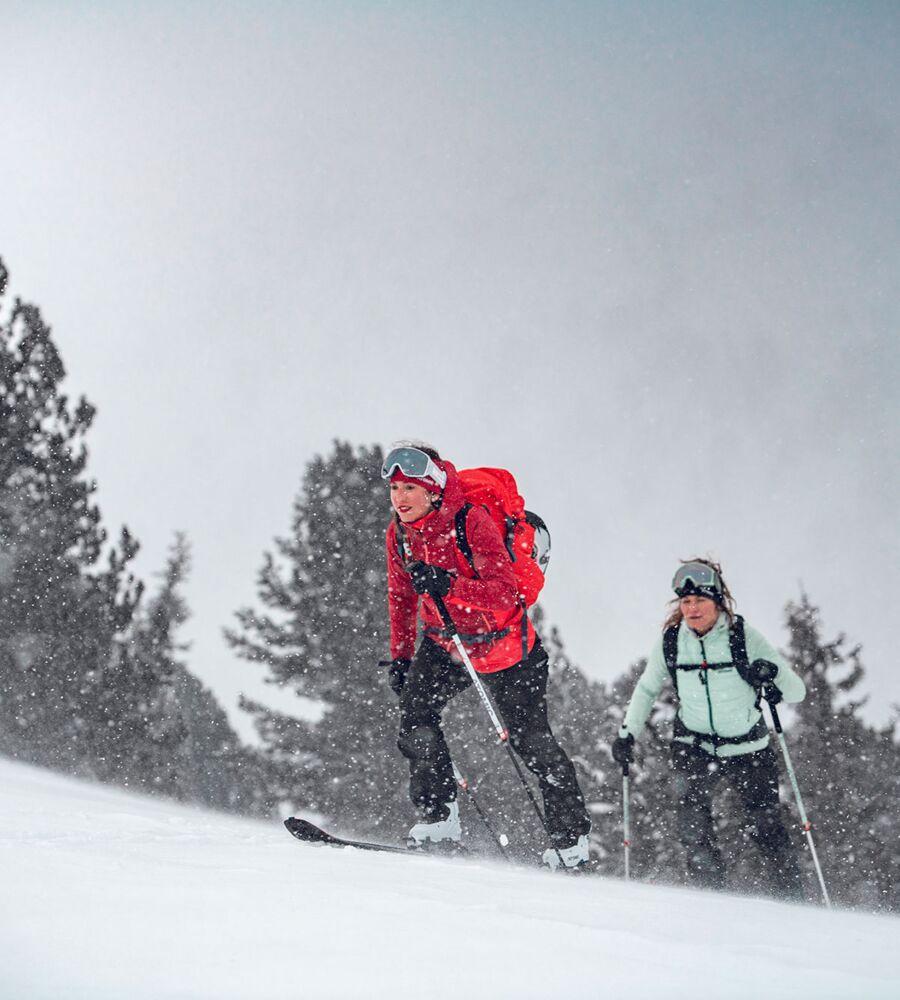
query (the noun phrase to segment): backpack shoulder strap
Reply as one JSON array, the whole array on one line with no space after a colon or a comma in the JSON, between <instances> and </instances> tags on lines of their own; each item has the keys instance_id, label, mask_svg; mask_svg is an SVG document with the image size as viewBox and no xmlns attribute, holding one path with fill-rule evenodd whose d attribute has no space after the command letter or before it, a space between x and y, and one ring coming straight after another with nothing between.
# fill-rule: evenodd
<instances>
[{"instance_id":1,"label":"backpack shoulder strap","mask_svg":"<svg viewBox=\"0 0 900 1000\"><path fill-rule=\"evenodd\" d=\"M398 554L401 564L406 565L407 559L405 532L402 523L399 518L395 518L394 523L395 541Z\"/></svg>"},{"instance_id":2,"label":"backpack shoulder strap","mask_svg":"<svg viewBox=\"0 0 900 1000\"><path fill-rule=\"evenodd\" d=\"M472 550L467 535L466 525L469 512L473 507L473 504L467 501L460 507L455 516L455 533L457 546L472 570L477 575L475 568Z\"/></svg>"},{"instance_id":3,"label":"backpack shoulder strap","mask_svg":"<svg viewBox=\"0 0 900 1000\"><path fill-rule=\"evenodd\" d=\"M749 683L749 663L746 645L744 622L742 616L736 615L729 631L729 640L732 662L738 673L745 682Z\"/></svg>"},{"instance_id":4,"label":"backpack shoulder strap","mask_svg":"<svg viewBox=\"0 0 900 1000\"><path fill-rule=\"evenodd\" d=\"M665 631L663 637L663 653L666 665L677 694L677 645L679 625L675 624L668 627Z\"/></svg>"}]
</instances>

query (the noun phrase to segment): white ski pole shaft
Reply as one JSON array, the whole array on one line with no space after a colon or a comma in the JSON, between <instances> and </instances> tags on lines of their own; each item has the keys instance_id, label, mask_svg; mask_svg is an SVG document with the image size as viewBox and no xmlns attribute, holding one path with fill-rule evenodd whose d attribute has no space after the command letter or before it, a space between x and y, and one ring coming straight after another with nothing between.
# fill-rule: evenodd
<instances>
[{"instance_id":1,"label":"white ski pole shaft","mask_svg":"<svg viewBox=\"0 0 900 1000\"><path fill-rule=\"evenodd\" d=\"M792 762L781 725L779 716L775 706L767 699L772 718L801 820L818 878L825 907L831 909L831 903L811 831L812 826L807 816Z\"/></svg>"},{"instance_id":2,"label":"white ski pole shaft","mask_svg":"<svg viewBox=\"0 0 900 1000\"><path fill-rule=\"evenodd\" d=\"M508 742L508 732L502 723L485 688L475 670L460 638L458 633L454 629L451 638L472 681L478 695L488 713L499 739L503 743Z\"/></svg>"},{"instance_id":3,"label":"white ski pole shaft","mask_svg":"<svg viewBox=\"0 0 900 1000\"><path fill-rule=\"evenodd\" d=\"M623 838L625 869L625 881L630 880L630 851L631 845L630 830L629 768L627 763L623 765L623 777L622 781L623 793Z\"/></svg>"},{"instance_id":4,"label":"white ski pole shaft","mask_svg":"<svg viewBox=\"0 0 900 1000\"><path fill-rule=\"evenodd\" d=\"M508 731L503 725L484 686L475 670L470 658L455 627L445 603L441 597L432 598L443 620L452 641L489 716L501 743L508 743Z\"/></svg>"},{"instance_id":5,"label":"white ski pole shaft","mask_svg":"<svg viewBox=\"0 0 900 1000\"><path fill-rule=\"evenodd\" d=\"M800 816L802 824L814 864L826 908L831 908L831 903L820 863L811 830L812 826L806 814L793 766L783 733L779 730L777 734Z\"/></svg>"}]
</instances>

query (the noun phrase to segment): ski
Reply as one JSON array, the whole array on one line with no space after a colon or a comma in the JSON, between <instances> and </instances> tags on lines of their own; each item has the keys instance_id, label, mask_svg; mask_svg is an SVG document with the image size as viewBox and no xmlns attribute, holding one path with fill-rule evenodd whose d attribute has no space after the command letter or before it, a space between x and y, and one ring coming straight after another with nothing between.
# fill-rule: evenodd
<instances>
[{"instance_id":1,"label":"ski","mask_svg":"<svg viewBox=\"0 0 900 1000\"><path fill-rule=\"evenodd\" d=\"M392 845L338 837L325 831L306 820L296 817L290 817L284 821L284 826L294 837L303 842L338 847L349 847L357 849L411 855L438 857L452 857L469 853L463 846L455 844L448 850L436 845L432 848Z\"/></svg>"},{"instance_id":2,"label":"ski","mask_svg":"<svg viewBox=\"0 0 900 1000\"><path fill-rule=\"evenodd\" d=\"M290 817L284 821L284 826L294 837L302 842L337 847L350 847L356 849L400 854L447 858L471 854L466 848L455 843L450 847L442 847L436 844L431 847L402 846L344 838L336 836L299 817Z\"/></svg>"},{"instance_id":3,"label":"ski","mask_svg":"<svg viewBox=\"0 0 900 1000\"><path fill-rule=\"evenodd\" d=\"M382 844L373 842L355 840L338 837L325 831L306 820L296 817L290 817L284 821L284 826L295 838L306 843L315 843L338 847L351 847L356 849L406 854L417 853L414 849L393 845Z\"/></svg>"},{"instance_id":4,"label":"ski","mask_svg":"<svg viewBox=\"0 0 900 1000\"><path fill-rule=\"evenodd\" d=\"M302 842L337 847L350 847L355 849L436 858L476 857L467 847L457 843L446 843L417 846L411 843L406 846L388 844L344 838L336 836L299 817L290 817L284 821L284 826L294 837Z\"/></svg>"},{"instance_id":5,"label":"ski","mask_svg":"<svg viewBox=\"0 0 900 1000\"><path fill-rule=\"evenodd\" d=\"M461 845L455 844L452 849L407 847L338 837L299 817L290 817L284 821L284 826L292 836L304 843L325 845L335 847L350 847L355 849L417 856L448 858L463 856L478 857ZM565 869L560 873L571 876L594 874L597 862L593 861L576 869ZM537 865L542 870L547 870L545 865ZM522 867L535 867L530 864Z\"/></svg>"}]
</instances>

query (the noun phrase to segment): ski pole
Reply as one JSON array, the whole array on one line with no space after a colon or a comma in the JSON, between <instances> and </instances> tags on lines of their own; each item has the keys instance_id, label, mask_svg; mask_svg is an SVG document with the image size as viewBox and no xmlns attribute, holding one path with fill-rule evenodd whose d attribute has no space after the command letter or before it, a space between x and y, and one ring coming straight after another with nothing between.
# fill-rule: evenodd
<instances>
[{"instance_id":1,"label":"ski pole","mask_svg":"<svg viewBox=\"0 0 900 1000\"><path fill-rule=\"evenodd\" d=\"M455 779L459 787L466 793L491 837L497 844L502 855L507 862L511 861L507 853L503 835L498 835L482 809L475 794L468 781L459 770L455 762L451 762Z\"/></svg>"},{"instance_id":2,"label":"ski pole","mask_svg":"<svg viewBox=\"0 0 900 1000\"><path fill-rule=\"evenodd\" d=\"M630 835L630 811L629 788L629 765L627 761L622 764L623 774L622 784L623 790L623 838L625 869L625 879L627 882L630 878L630 850L631 846Z\"/></svg>"},{"instance_id":3,"label":"ski pole","mask_svg":"<svg viewBox=\"0 0 900 1000\"><path fill-rule=\"evenodd\" d=\"M486 689L474 668L444 601L441 596L435 595L433 599L438 611L480 698L492 722L499 741L506 749L529 800L536 813L547 836L551 849L555 851L561 868L565 870L565 864L559 849L555 844L545 818L524 776L510 744L508 731L503 725ZM523 628L527 628L527 624L523 621Z\"/></svg>"},{"instance_id":4,"label":"ski pole","mask_svg":"<svg viewBox=\"0 0 900 1000\"><path fill-rule=\"evenodd\" d=\"M817 874L825 906L830 909L831 903L818 857L811 830L812 826L807 817L797 781L796 776L776 707L768 692L768 685L763 685L761 690L769 707L777 737L780 744L783 756L802 823L802 827L805 832Z\"/></svg>"}]
</instances>

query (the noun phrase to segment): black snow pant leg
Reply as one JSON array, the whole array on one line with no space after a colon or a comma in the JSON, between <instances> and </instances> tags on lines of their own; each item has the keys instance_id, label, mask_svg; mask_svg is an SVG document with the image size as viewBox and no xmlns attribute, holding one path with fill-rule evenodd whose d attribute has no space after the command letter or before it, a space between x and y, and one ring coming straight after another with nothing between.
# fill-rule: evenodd
<instances>
[{"instance_id":1,"label":"black snow pant leg","mask_svg":"<svg viewBox=\"0 0 900 1000\"><path fill-rule=\"evenodd\" d=\"M443 819L446 815L444 805L456 799L456 787L449 750L441 726L441 715L448 702L471 683L463 668L452 661L446 652L429 639L425 639L418 649L400 696L400 728L397 746L409 762L410 777L409 790L411 799L425 820Z\"/></svg>"},{"instance_id":2,"label":"black snow pant leg","mask_svg":"<svg viewBox=\"0 0 900 1000\"><path fill-rule=\"evenodd\" d=\"M686 852L686 868L689 879L696 884L713 889L723 889L725 880L725 868L722 856L717 844L712 812L712 795L719 777L718 761L693 746L676 742L673 746L674 789L677 799L677 831L679 839Z\"/></svg>"},{"instance_id":3,"label":"black snow pant leg","mask_svg":"<svg viewBox=\"0 0 900 1000\"><path fill-rule=\"evenodd\" d=\"M548 828L555 843L561 847L569 846L591 830L591 822L572 762L552 733L547 714L546 692L548 677L548 660L540 640L536 639L534 647L526 660L504 670L481 675L509 732L510 743L525 765L538 778Z\"/></svg>"},{"instance_id":4,"label":"black snow pant leg","mask_svg":"<svg viewBox=\"0 0 900 1000\"><path fill-rule=\"evenodd\" d=\"M802 900L804 896L802 875L797 856L790 839L782 806L779 799L779 779L776 755L770 746L758 752L723 759L723 768L730 783L738 793L750 824L750 833L761 854L766 874L774 892L781 899Z\"/></svg>"}]
</instances>

